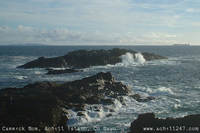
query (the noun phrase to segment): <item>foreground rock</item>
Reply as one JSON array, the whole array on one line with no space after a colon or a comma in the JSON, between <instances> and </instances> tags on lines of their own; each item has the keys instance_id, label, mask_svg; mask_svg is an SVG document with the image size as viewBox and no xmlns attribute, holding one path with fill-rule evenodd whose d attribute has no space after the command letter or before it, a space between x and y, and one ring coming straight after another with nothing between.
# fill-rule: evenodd
<instances>
[{"instance_id":1,"label":"foreground rock","mask_svg":"<svg viewBox=\"0 0 200 133\"><path fill-rule=\"evenodd\" d=\"M48 73L48 75L61 74L70 73L81 72L81 70L71 69L55 70L53 69L47 69L48 71L47 75Z\"/></svg>"},{"instance_id":2,"label":"foreground rock","mask_svg":"<svg viewBox=\"0 0 200 133\"><path fill-rule=\"evenodd\" d=\"M38 127L42 130L44 130L45 126L51 126L58 127L62 126L66 129L66 124L68 112L65 110L72 109L76 111L81 111L85 110L85 105L88 104L107 104L105 105L113 104L113 99L119 99L119 101L123 102L122 96L132 95L130 88L120 82L117 82L111 74L110 72L104 73L101 72L93 76L74 81L64 83L60 84L53 82L39 82L28 85L22 88L8 88L0 90L0 126L9 126L22 125L27 127L30 126L34 126ZM81 112L77 115L84 115Z\"/></svg>"},{"instance_id":3,"label":"foreground rock","mask_svg":"<svg viewBox=\"0 0 200 133\"><path fill-rule=\"evenodd\" d=\"M132 50L122 49L115 48L111 50L93 50L89 51L85 50L81 50L69 52L67 55L51 58L49 58L41 57L37 59L20 66L17 68L47 68L51 67L58 68L64 67L65 69L66 67L73 68L86 68L92 66L104 65L111 64L115 64L121 62L121 60L120 56L125 54L128 52L134 55L138 52L136 52ZM166 57L161 56L144 52L146 53L142 53L142 54L147 61L151 60L160 59L165 59Z\"/></svg>"},{"instance_id":4,"label":"foreground rock","mask_svg":"<svg viewBox=\"0 0 200 133\"><path fill-rule=\"evenodd\" d=\"M130 130L131 130L131 133L200 133L200 114L186 116L182 118L169 118L163 119L155 118L155 115L152 113L145 113L147 114L143 114L139 115L138 119L132 122Z\"/></svg>"}]
</instances>

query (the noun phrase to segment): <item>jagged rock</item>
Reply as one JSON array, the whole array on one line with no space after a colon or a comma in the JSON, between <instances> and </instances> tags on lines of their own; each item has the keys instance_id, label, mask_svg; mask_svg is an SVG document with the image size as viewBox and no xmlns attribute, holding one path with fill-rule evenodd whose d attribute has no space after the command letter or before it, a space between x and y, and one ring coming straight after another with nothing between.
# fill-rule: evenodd
<instances>
[{"instance_id":1,"label":"jagged rock","mask_svg":"<svg viewBox=\"0 0 200 133\"><path fill-rule=\"evenodd\" d=\"M112 76L110 72L105 73L101 72L93 76L87 77L80 80L73 81L60 84L55 82L38 82L24 86L23 88L8 88L0 90L0 126L8 124L13 125L19 124L24 125L36 125L42 127L45 125L53 126L51 125L65 125L67 118L62 108L71 109L78 111L85 111L85 104L96 104L109 103L104 98L110 96L108 97L114 98L118 96L127 95L131 92L129 88L119 82L115 81L114 77Z\"/></svg>"},{"instance_id":2,"label":"jagged rock","mask_svg":"<svg viewBox=\"0 0 200 133\"><path fill-rule=\"evenodd\" d=\"M107 114L106 117L111 117L112 116L111 112L110 114Z\"/></svg>"},{"instance_id":3,"label":"jagged rock","mask_svg":"<svg viewBox=\"0 0 200 133\"><path fill-rule=\"evenodd\" d=\"M62 126L67 133L68 129L65 124L67 120L68 119L64 116L63 112L59 106L60 102L57 98L47 93L39 92L38 92L34 90L27 90L20 88L9 88L0 91L0 127L7 126L12 127L21 126L25 126L23 127L27 128L30 126L35 127L33 126L38 127L41 132L45 132L44 128L46 127L44 126Z\"/></svg>"},{"instance_id":4,"label":"jagged rock","mask_svg":"<svg viewBox=\"0 0 200 133\"><path fill-rule=\"evenodd\" d=\"M110 72L100 72L95 75L78 80L63 83L49 82L38 82L24 86L23 88L6 88L0 90L0 126L5 125L18 125L33 126L38 126L42 128L42 129L46 126L50 126L65 125L68 118L67 119L68 114L66 110L71 109L75 111L86 111L86 104L102 104L107 105L114 104L114 100L118 100L123 102L123 96L128 96L132 94L131 89L127 86L121 83L116 81ZM78 114L81 115L81 113Z\"/></svg>"},{"instance_id":5,"label":"jagged rock","mask_svg":"<svg viewBox=\"0 0 200 133\"><path fill-rule=\"evenodd\" d=\"M101 111L100 107L96 106L95 105L93 110L96 111Z\"/></svg>"},{"instance_id":6,"label":"jagged rock","mask_svg":"<svg viewBox=\"0 0 200 133\"><path fill-rule=\"evenodd\" d=\"M112 99L103 99L101 100L102 104L107 105L109 105L114 104L114 100Z\"/></svg>"},{"instance_id":7,"label":"jagged rock","mask_svg":"<svg viewBox=\"0 0 200 133\"><path fill-rule=\"evenodd\" d=\"M152 113L145 113L147 114L143 114L139 115L137 119L131 123L130 132L131 133L161 133L159 132L166 133L194 133L194 132L199 133L200 123L200 114L193 115L189 115L181 118L170 118L162 119L156 118L154 114ZM191 129L193 126L193 131Z\"/></svg>"},{"instance_id":8,"label":"jagged rock","mask_svg":"<svg viewBox=\"0 0 200 133\"><path fill-rule=\"evenodd\" d=\"M20 68L48 68L52 67L57 68L67 68L65 67L74 68L86 68L92 66L104 65L111 64L115 64L121 62L121 60L120 56L125 54L128 52L133 54L134 56L136 52L132 50L115 48L114 49L108 50L89 50L91 51L85 50L81 50L69 52L69 53L63 56L56 57L50 58L41 57L37 59L20 66L17 67ZM147 61L151 60L160 59L165 59L166 57L161 56L150 53L145 53L147 52L143 53L142 53L144 57Z\"/></svg>"},{"instance_id":9,"label":"jagged rock","mask_svg":"<svg viewBox=\"0 0 200 133\"><path fill-rule=\"evenodd\" d=\"M64 57L62 56L58 57L56 57L50 58L40 57L37 59L27 63L21 66L18 66L18 68L50 68L50 67L54 68L58 68L67 67L67 64Z\"/></svg>"},{"instance_id":10,"label":"jagged rock","mask_svg":"<svg viewBox=\"0 0 200 133\"><path fill-rule=\"evenodd\" d=\"M83 112L79 112L78 111L77 116L85 116L85 113Z\"/></svg>"},{"instance_id":11,"label":"jagged rock","mask_svg":"<svg viewBox=\"0 0 200 133\"><path fill-rule=\"evenodd\" d=\"M81 70L71 69L57 70L52 69L48 69L48 73L46 74L50 75L55 74L59 74L70 73L81 72Z\"/></svg>"}]
</instances>

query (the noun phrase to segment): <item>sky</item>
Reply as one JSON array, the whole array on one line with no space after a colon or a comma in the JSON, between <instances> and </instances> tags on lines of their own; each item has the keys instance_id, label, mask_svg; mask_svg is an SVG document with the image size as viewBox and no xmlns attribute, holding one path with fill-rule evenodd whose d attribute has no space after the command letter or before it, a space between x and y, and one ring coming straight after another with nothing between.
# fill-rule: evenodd
<instances>
[{"instance_id":1,"label":"sky","mask_svg":"<svg viewBox=\"0 0 200 133\"><path fill-rule=\"evenodd\" d=\"M177 43L189 43L193 45L197 45L200 44L200 0L0 0L0 45L13 44L19 44L39 43L53 45L171 45Z\"/></svg>"}]
</instances>

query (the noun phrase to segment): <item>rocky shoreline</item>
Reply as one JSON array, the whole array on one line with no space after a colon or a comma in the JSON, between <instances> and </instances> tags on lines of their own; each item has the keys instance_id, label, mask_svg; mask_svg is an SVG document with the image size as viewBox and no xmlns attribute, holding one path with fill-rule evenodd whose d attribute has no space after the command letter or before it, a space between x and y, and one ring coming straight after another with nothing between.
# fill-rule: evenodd
<instances>
[{"instance_id":1,"label":"rocky shoreline","mask_svg":"<svg viewBox=\"0 0 200 133\"><path fill-rule=\"evenodd\" d=\"M77 113L77 116L84 116L86 109L86 105L94 105L98 104L105 105L110 105L114 104L116 100L123 104L124 101L123 96L128 96L137 100L141 102L146 102L154 99L151 97L144 98L137 94L134 94L129 87L125 85L120 82L116 81L109 71L105 73L101 72L93 76L87 77L80 80L73 81L60 84L55 82L38 82L24 86L23 88L7 88L0 90L0 126L7 125L23 125L28 126L28 125L40 127L40 129L44 129L45 126L66 126L66 122L70 119L69 117L70 113L67 111L70 109ZM97 114L100 110L96 107ZM116 110L109 110L110 113Z\"/></svg>"},{"instance_id":2,"label":"rocky shoreline","mask_svg":"<svg viewBox=\"0 0 200 133\"><path fill-rule=\"evenodd\" d=\"M126 54L127 53L131 53L134 57L137 52L132 50L115 48L114 49L108 50L89 50L91 51L85 50L79 50L70 52L67 54L63 56L55 57L52 58L40 57L37 59L29 62L23 65L17 67L20 68L26 68L24 69L33 68L67 68L76 69L87 68L91 66L94 66L111 64L113 65L122 61L121 56ZM166 59L166 57L150 53L144 52L142 54L146 61L152 60L161 59Z\"/></svg>"},{"instance_id":3,"label":"rocky shoreline","mask_svg":"<svg viewBox=\"0 0 200 133\"><path fill-rule=\"evenodd\" d=\"M90 116L87 110L91 108L93 115L100 115L104 110L105 116L102 117L109 117L113 115L113 112L117 112L114 108L110 108L111 105L116 106L116 104L120 104L126 107L126 98L134 99L138 102L148 102L157 98L151 96L145 97L134 93L129 86L125 85L121 81L116 81L110 72L101 72L79 80L61 83L44 81L32 83L20 88L5 88L0 90L0 127L6 126L7 127L15 127L17 126L26 127L24 132L29 131L28 126L39 128L35 132L80 132L70 128L68 126L74 122L78 122L72 117L71 113L77 117L82 118L89 122ZM114 48L110 50L93 50L89 51L85 50L81 50L69 52L67 55L50 58L41 57L18 67L19 68L46 68L48 75L53 74L61 74L78 72L82 72L81 68L86 68L92 66L112 64L118 63L122 61L121 56L130 53L134 56L138 52L131 50ZM131 122L130 133L155 133L159 132L166 133L172 132L181 133L193 133L199 132L200 125L200 114L186 116L182 118L170 118L162 119L156 118L153 113L147 113L145 114L140 114L137 119ZM149 53L142 53L143 56L147 61L159 59L166 59L166 57L161 56ZM45 127L54 127L47 131ZM55 68L64 68L62 69L53 69Z\"/></svg>"}]
</instances>

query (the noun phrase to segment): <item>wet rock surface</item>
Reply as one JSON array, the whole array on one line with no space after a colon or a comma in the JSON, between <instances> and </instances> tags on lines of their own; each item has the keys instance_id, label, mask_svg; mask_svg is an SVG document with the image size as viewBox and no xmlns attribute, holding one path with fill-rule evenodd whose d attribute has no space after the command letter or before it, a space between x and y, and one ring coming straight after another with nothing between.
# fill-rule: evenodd
<instances>
[{"instance_id":1,"label":"wet rock surface","mask_svg":"<svg viewBox=\"0 0 200 133\"><path fill-rule=\"evenodd\" d=\"M56 57L50 58L41 57L37 59L20 66L17 67L20 68L51 68L49 67L58 68L62 68L60 67L66 68L66 67L79 69L82 68L86 68L92 66L104 65L111 64L115 64L121 62L121 60L120 56L125 54L128 52L134 55L135 55L136 51L125 49L113 48L115 49L107 50L89 50L91 51L85 50L81 50L69 52L69 53L63 56ZM150 53L143 52L142 54L147 61L151 60L160 59L166 59L166 57Z\"/></svg>"},{"instance_id":2,"label":"wet rock surface","mask_svg":"<svg viewBox=\"0 0 200 133\"><path fill-rule=\"evenodd\" d=\"M152 113L145 113L147 114L143 114L139 115L137 119L131 123L130 132L131 133L169 133L198 133L200 132L199 127L200 129L200 114L193 115L189 115L181 118L170 118L162 119L156 118L154 114Z\"/></svg>"}]
</instances>

